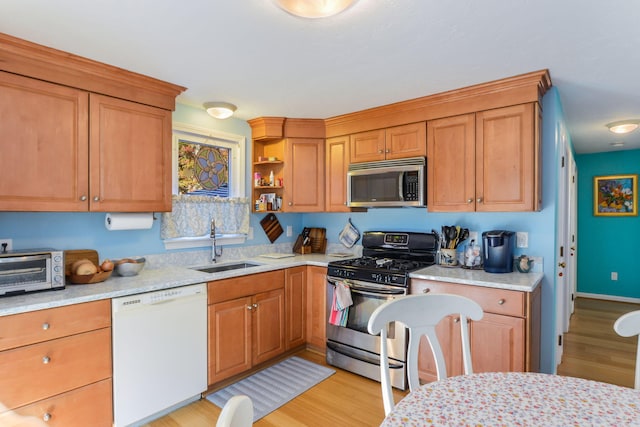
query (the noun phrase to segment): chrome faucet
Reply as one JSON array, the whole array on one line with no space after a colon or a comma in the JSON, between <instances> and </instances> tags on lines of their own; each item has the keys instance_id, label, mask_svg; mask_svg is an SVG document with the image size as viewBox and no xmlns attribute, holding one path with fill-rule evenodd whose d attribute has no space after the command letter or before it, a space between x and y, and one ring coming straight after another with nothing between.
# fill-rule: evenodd
<instances>
[{"instance_id":1,"label":"chrome faucet","mask_svg":"<svg viewBox=\"0 0 640 427\"><path fill-rule=\"evenodd\" d=\"M216 261L216 251L217 253L216 244L216 238L215 236L216 232L215 219L211 219L210 230L210 237L212 240L212 262L215 263Z\"/></svg>"}]
</instances>

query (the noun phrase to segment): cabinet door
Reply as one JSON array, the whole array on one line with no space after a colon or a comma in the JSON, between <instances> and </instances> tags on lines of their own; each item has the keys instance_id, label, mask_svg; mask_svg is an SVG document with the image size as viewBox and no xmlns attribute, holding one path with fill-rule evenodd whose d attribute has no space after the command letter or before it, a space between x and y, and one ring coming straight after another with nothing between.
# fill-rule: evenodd
<instances>
[{"instance_id":1,"label":"cabinet door","mask_svg":"<svg viewBox=\"0 0 640 427\"><path fill-rule=\"evenodd\" d=\"M325 178L324 171L324 139L287 138L285 169L284 194L284 209L288 212L324 212L324 182Z\"/></svg>"},{"instance_id":2,"label":"cabinet door","mask_svg":"<svg viewBox=\"0 0 640 427\"><path fill-rule=\"evenodd\" d=\"M474 372L520 372L525 371L525 319L521 318L499 315L485 312L483 318L479 321L470 322L470 345Z\"/></svg>"},{"instance_id":3,"label":"cabinet door","mask_svg":"<svg viewBox=\"0 0 640 427\"><path fill-rule=\"evenodd\" d=\"M271 291L259 294L254 297L254 303L252 313L253 349L253 365L261 363L284 353L285 349L285 338L284 289L278 289Z\"/></svg>"},{"instance_id":4,"label":"cabinet door","mask_svg":"<svg viewBox=\"0 0 640 427\"><path fill-rule=\"evenodd\" d=\"M326 144L326 211L331 212L349 212L350 208L346 206L347 198L347 181L346 181L349 163L349 146L350 148L349 136L341 136L343 137L328 138Z\"/></svg>"},{"instance_id":5,"label":"cabinet door","mask_svg":"<svg viewBox=\"0 0 640 427\"><path fill-rule=\"evenodd\" d=\"M285 293L286 315L286 349L289 350L296 347L304 345L306 341L306 317L307 309L306 305L307 285L307 266L301 266L287 269L285 275Z\"/></svg>"},{"instance_id":6,"label":"cabinet door","mask_svg":"<svg viewBox=\"0 0 640 427\"><path fill-rule=\"evenodd\" d=\"M529 211L537 209L538 191L537 181L539 165L535 125L533 104L525 104L476 113L476 198L480 200L476 206L476 211Z\"/></svg>"},{"instance_id":7,"label":"cabinet door","mask_svg":"<svg viewBox=\"0 0 640 427\"><path fill-rule=\"evenodd\" d=\"M470 114L428 121L427 126L427 207L430 212L470 212L475 210L475 164L476 160L475 147L475 114Z\"/></svg>"},{"instance_id":8,"label":"cabinet door","mask_svg":"<svg viewBox=\"0 0 640 427\"><path fill-rule=\"evenodd\" d=\"M327 312L326 305L327 279L326 280L327 269L322 267L308 266L308 272L307 313L307 342L310 347L323 352L326 350L326 330L327 320L326 316Z\"/></svg>"},{"instance_id":9,"label":"cabinet door","mask_svg":"<svg viewBox=\"0 0 640 427\"><path fill-rule=\"evenodd\" d=\"M387 160L392 159L406 158L424 156L426 155L426 127L424 122L419 122L406 125L385 129L385 152Z\"/></svg>"},{"instance_id":10,"label":"cabinet door","mask_svg":"<svg viewBox=\"0 0 640 427\"><path fill-rule=\"evenodd\" d=\"M220 303L209 305L208 354L208 383L212 384L250 369L252 365L252 355L251 348L252 338L251 317L252 297L246 297Z\"/></svg>"},{"instance_id":11,"label":"cabinet door","mask_svg":"<svg viewBox=\"0 0 640 427\"><path fill-rule=\"evenodd\" d=\"M7 73L0 71L0 130L2 134L0 141L0 168L2 175L0 182L0 211L86 211L89 205L88 198L88 92Z\"/></svg>"},{"instance_id":12,"label":"cabinet door","mask_svg":"<svg viewBox=\"0 0 640 427\"><path fill-rule=\"evenodd\" d=\"M440 322L436 328L436 332L444 355L448 378L449 377L460 375L463 373L462 357L459 318L452 316L448 316ZM418 367L419 377L422 382L431 382L437 380L437 373L435 361L430 345L426 337L422 336L420 342L418 361Z\"/></svg>"},{"instance_id":13,"label":"cabinet door","mask_svg":"<svg viewBox=\"0 0 640 427\"><path fill-rule=\"evenodd\" d=\"M354 134L350 136L350 163L356 163L383 160L385 159L385 130L383 129Z\"/></svg>"},{"instance_id":14,"label":"cabinet door","mask_svg":"<svg viewBox=\"0 0 640 427\"><path fill-rule=\"evenodd\" d=\"M172 120L170 111L100 95L90 94L90 207L92 211L152 212L171 210L171 126Z\"/></svg>"}]
</instances>

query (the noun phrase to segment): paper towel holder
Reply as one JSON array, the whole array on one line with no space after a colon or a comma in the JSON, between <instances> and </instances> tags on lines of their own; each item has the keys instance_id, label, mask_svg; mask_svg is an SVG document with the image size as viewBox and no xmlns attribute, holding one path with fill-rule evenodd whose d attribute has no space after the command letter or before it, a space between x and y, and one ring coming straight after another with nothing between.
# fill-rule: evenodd
<instances>
[{"instance_id":1,"label":"paper towel holder","mask_svg":"<svg viewBox=\"0 0 640 427\"><path fill-rule=\"evenodd\" d=\"M137 212L125 213L119 212L115 213L109 212L105 214L105 228L110 231L114 231L111 229L113 219L112 216L115 215L125 215L129 214L138 215L147 215L151 214L151 221L152 221L150 225L145 225L141 227L123 228L115 228L114 230L126 230L141 229L145 229L152 228L153 221L157 220L156 215L155 217L155 212Z\"/></svg>"}]
</instances>

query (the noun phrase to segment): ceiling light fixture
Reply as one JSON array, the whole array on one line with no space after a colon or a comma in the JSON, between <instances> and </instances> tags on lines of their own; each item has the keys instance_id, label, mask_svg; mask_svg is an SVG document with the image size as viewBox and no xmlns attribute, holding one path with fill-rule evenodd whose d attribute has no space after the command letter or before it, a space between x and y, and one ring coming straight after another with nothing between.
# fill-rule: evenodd
<instances>
[{"instance_id":1,"label":"ceiling light fixture","mask_svg":"<svg viewBox=\"0 0 640 427\"><path fill-rule=\"evenodd\" d=\"M618 134L624 134L629 133L635 130L639 127L640 120L625 120L609 123L605 126L612 132Z\"/></svg>"},{"instance_id":2,"label":"ceiling light fixture","mask_svg":"<svg viewBox=\"0 0 640 427\"><path fill-rule=\"evenodd\" d=\"M230 103L224 102L207 102L203 104L203 105L208 114L215 118L220 119L225 119L231 117L238 107Z\"/></svg>"},{"instance_id":3,"label":"ceiling light fixture","mask_svg":"<svg viewBox=\"0 0 640 427\"><path fill-rule=\"evenodd\" d=\"M273 0L277 5L287 12L293 15L305 18L311 18L311 19L328 17L336 15L342 12L352 5L357 0Z\"/></svg>"}]
</instances>

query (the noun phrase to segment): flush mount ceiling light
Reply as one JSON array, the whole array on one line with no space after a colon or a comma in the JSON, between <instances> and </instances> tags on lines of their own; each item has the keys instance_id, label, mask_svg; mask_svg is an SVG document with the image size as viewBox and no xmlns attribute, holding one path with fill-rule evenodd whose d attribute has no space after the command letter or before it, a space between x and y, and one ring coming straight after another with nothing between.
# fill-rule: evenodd
<instances>
[{"instance_id":1,"label":"flush mount ceiling light","mask_svg":"<svg viewBox=\"0 0 640 427\"><path fill-rule=\"evenodd\" d=\"M203 105L208 114L215 118L220 119L225 119L231 117L237 108L236 106L230 103L222 102L207 102L203 104Z\"/></svg>"},{"instance_id":2,"label":"flush mount ceiling light","mask_svg":"<svg viewBox=\"0 0 640 427\"><path fill-rule=\"evenodd\" d=\"M605 126L612 132L618 134L624 134L629 133L635 130L639 127L640 120L624 120L610 123Z\"/></svg>"},{"instance_id":3,"label":"flush mount ceiling light","mask_svg":"<svg viewBox=\"0 0 640 427\"><path fill-rule=\"evenodd\" d=\"M287 12L293 15L305 18L322 18L336 15L342 12L354 3L357 0L273 0L276 4Z\"/></svg>"}]
</instances>

